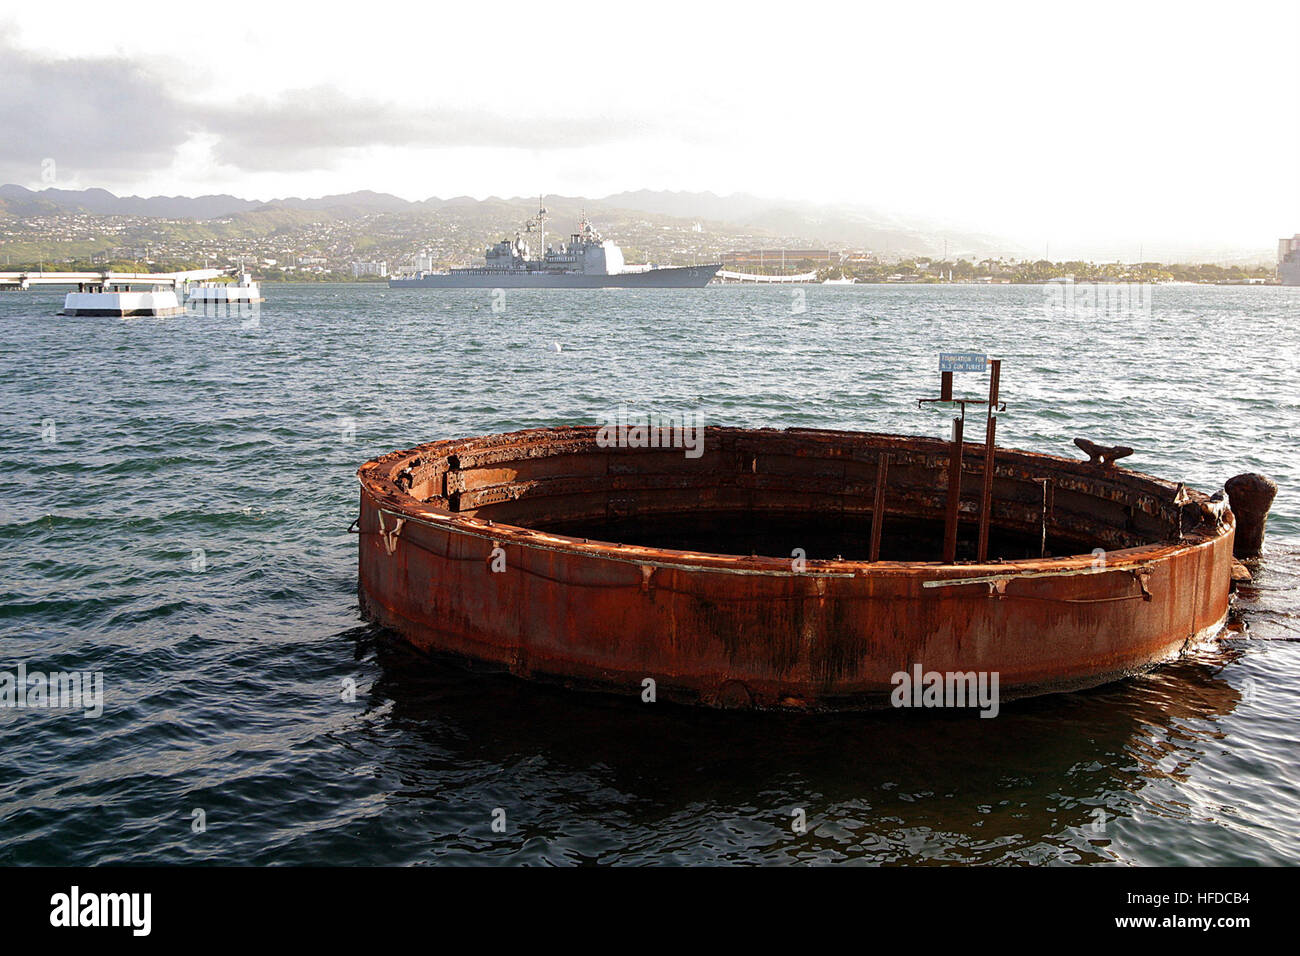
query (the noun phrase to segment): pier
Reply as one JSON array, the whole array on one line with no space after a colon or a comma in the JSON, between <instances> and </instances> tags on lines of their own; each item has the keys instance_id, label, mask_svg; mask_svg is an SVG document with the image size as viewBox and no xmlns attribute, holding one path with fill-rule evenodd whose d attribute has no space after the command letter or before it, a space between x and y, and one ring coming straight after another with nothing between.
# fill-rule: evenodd
<instances>
[{"instance_id":1,"label":"pier","mask_svg":"<svg viewBox=\"0 0 1300 956\"><path fill-rule=\"evenodd\" d=\"M79 292L105 292L115 289L126 289L138 285L145 285L158 289L170 288L173 292L187 283L213 280L225 274L221 269L204 269L170 273L117 273L105 271L91 272L46 272L40 271L0 272L0 290L27 290L34 286L76 286Z\"/></svg>"},{"instance_id":2,"label":"pier","mask_svg":"<svg viewBox=\"0 0 1300 956\"><path fill-rule=\"evenodd\" d=\"M67 293L62 314L68 316L169 316L184 312L181 296L186 285L214 279L224 274L220 269L204 269L170 273L54 272L0 272L0 290L28 290L35 286L63 286L76 288Z\"/></svg>"}]
</instances>

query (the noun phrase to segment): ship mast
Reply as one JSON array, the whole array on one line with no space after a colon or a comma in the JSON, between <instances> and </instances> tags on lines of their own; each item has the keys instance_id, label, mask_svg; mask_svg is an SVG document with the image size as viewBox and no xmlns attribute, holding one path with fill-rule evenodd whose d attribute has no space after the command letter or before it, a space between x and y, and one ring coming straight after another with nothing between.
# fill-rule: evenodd
<instances>
[{"instance_id":1,"label":"ship mast","mask_svg":"<svg viewBox=\"0 0 1300 956\"><path fill-rule=\"evenodd\" d=\"M540 245L539 256L544 257L546 252L545 239L545 223L547 216L547 211L544 205L544 196L539 193L539 210L536 218L540 233Z\"/></svg>"}]
</instances>

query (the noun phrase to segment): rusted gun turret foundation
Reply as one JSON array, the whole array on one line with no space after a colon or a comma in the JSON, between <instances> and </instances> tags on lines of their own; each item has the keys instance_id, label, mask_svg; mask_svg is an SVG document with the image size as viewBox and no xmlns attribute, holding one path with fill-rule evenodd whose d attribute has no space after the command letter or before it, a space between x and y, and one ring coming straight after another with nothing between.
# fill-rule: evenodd
<instances>
[{"instance_id":1,"label":"rusted gun turret foundation","mask_svg":"<svg viewBox=\"0 0 1300 956\"><path fill-rule=\"evenodd\" d=\"M1000 700L1090 687L1144 671L1219 633L1229 609L1234 517L1226 501L1120 467L974 444L961 449L933 438L803 429L703 428L694 458L678 446L613 446L596 427L563 427L440 441L377 458L360 468L359 580L362 611L425 652L454 655L527 677L640 698L649 680L660 700L781 710L852 710L890 706L897 675L919 663L934 672L998 674ZM957 557L943 561L951 515L956 517ZM988 515L987 556L979 559L982 516ZM1107 448L1099 457L1113 461L1123 449Z\"/></svg>"}]
</instances>

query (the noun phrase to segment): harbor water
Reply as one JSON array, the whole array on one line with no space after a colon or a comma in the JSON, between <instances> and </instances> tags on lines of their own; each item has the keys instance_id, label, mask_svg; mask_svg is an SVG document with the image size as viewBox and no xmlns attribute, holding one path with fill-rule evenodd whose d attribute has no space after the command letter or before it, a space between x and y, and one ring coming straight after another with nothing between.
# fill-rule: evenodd
<instances>
[{"instance_id":1,"label":"harbor water","mask_svg":"<svg viewBox=\"0 0 1300 956\"><path fill-rule=\"evenodd\" d=\"M570 864L1028 863L1150 865L1294 864L1300 861L1300 392L1300 288L1157 286L1118 306L1031 286L712 287L694 290L398 290L375 284L264 285L262 307L162 318L65 318L57 290L0 295L0 673L92 672L102 678L103 713L0 705L0 864ZM425 441L547 425L604 423L619 410L701 414L706 425L821 427L948 436L948 417L916 400L937 395L939 351L974 350L1002 359L1000 445L1076 457L1075 436L1136 449L1122 465L1211 492L1237 472L1260 471L1279 483L1262 565L1238 598L1242 621L1221 639L1147 675L1091 691L1009 703L990 721L971 711L827 716L714 712L566 691L417 656L357 614L356 467L370 457ZM982 396L986 378L957 374L957 391Z\"/></svg>"}]
</instances>

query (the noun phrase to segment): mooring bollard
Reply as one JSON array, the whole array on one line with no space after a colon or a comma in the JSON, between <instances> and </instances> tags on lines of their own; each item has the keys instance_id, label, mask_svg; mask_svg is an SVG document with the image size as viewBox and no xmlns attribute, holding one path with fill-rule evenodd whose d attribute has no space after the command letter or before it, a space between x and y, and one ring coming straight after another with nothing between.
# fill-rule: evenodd
<instances>
[{"instance_id":1,"label":"mooring bollard","mask_svg":"<svg viewBox=\"0 0 1300 956\"><path fill-rule=\"evenodd\" d=\"M1233 552L1236 558L1255 558L1261 555L1268 513L1277 491L1276 482L1265 476L1254 473L1244 473L1228 479L1224 486L1229 498L1231 508L1237 520Z\"/></svg>"}]
</instances>

